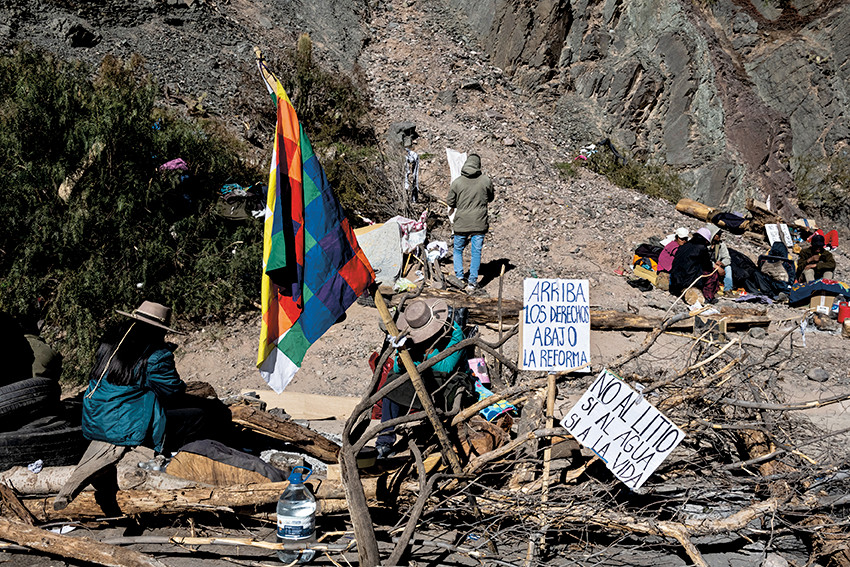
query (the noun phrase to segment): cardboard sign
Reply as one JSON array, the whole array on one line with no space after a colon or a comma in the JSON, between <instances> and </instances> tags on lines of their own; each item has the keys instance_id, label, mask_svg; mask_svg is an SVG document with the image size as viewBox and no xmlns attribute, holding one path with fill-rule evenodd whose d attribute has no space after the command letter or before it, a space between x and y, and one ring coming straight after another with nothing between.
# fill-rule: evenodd
<instances>
[{"instance_id":1,"label":"cardboard sign","mask_svg":"<svg viewBox=\"0 0 850 567\"><path fill-rule=\"evenodd\" d=\"M771 245L780 240L790 249L793 248L793 241L787 224L766 224L765 228L768 239Z\"/></svg>"},{"instance_id":2,"label":"cardboard sign","mask_svg":"<svg viewBox=\"0 0 850 567\"><path fill-rule=\"evenodd\" d=\"M605 369L560 423L574 438L601 458L614 475L631 489L638 489L684 438L684 432L615 374Z\"/></svg>"},{"instance_id":3,"label":"cardboard sign","mask_svg":"<svg viewBox=\"0 0 850 567\"><path fill-rule=\"evenodd\" d=\"M523 369L552 371L572 369L590 363L590 331L589 286L586 280L538 279L529 278L524 280L522 320L522 347L520 362Z\"/></svg>"}]
</instances>

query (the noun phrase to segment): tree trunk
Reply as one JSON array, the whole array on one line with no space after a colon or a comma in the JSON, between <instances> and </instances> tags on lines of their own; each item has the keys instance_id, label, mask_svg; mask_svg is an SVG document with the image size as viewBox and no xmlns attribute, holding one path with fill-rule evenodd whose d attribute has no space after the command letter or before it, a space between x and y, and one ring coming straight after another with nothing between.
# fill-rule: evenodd
<instances>
[{"instance_id":1,"label":"tree trunk","mask_svg":"<svg viewBox=\"0 0 850 567\"><path fill-rule=\"evenodd\" d=\"M228 509L264 505L276 502L284 489L288 486L288 482L280 482L227 487L191 488L176 490L121 490L116 493L114 499L120 514L127 515L146 513L169 514L192 511ZM87 492L81 494L62 511L53 511L52 498L27 499L22 502L40 522L66 518L95 518L104 516L104 512L96 500L94 493ZM345 493L339 481L325 481L321 483L316 494L318 500L344 498ZM369 497L375 498L377 487L377 480L368 478L364 484L364 490Z\"/></svg>"},{"instance_id":2,"label":"tree trunk","mask_svg":"<svg viewBox=\"0 0 850 567\"><path fill-rule=\"evenodd\" d=\"M708 222L712 216L719 211L715 209L691 199L684 198L679 200L676 206L677 211L683 214Z\"/></svg>"}]
</instances>

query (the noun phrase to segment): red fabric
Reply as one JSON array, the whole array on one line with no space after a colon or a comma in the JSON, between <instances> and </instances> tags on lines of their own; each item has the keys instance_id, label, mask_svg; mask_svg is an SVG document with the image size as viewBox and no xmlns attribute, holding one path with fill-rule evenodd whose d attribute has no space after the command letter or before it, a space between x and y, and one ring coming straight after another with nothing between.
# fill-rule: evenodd
<instances>
[{"instance_id":1,"label":"red fabric","mask_svg":"<svg viewBox=\"0 0 850 567\"><path fill-rule=\"evenodd\" d=\"M709 300L714 299L719 288L720 287L721 279L718 272L714 271L711 276L707 278L702 288L702 292L704 299Z\"/></svg>"},{"instance_id":2,"label":"red fabric","mask_svg":"<svg viewBox=\"0 0 850 567\"><path fill-rule=\"evenodd\" d=\"M392 371L393 365L393 358L389 357L382 368L379 382L374 392L376 392L385 385L388 375ZM372 419L380 420L382 415L382 405L383 399L380 399L374 404L371 415ZM373 352L369 359L369 365L373 373L380 358L380 354L377 352Z\"/></svg>"}]
</instances>

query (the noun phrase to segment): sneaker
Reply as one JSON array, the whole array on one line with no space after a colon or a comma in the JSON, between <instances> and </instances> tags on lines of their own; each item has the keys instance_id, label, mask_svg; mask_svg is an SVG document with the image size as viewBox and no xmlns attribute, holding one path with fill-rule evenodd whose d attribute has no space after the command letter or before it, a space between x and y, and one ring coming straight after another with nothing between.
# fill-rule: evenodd
<instances>
[{"instance_id":1,"label":"sneaker","mask_svg":"<svg viewBox=\"0 0 850 567\"><path fill-rule=\"evenodd\" d=\"M465 285L466 285L464 281L453 274L448 274L446 277L446 281L451 285L459 289L464 289Z\"/></svg>"},{"instance_id":2,"label":"sneaker","mask_svg":"<svg viewBox=\"0 0 850 567\"><path fill-rule=\"evenodd\" d=\"M468 293L472 293L476 292L479 288L477 284L470 283L465 287L465 291Z\"/></svg>"}]
</instances>

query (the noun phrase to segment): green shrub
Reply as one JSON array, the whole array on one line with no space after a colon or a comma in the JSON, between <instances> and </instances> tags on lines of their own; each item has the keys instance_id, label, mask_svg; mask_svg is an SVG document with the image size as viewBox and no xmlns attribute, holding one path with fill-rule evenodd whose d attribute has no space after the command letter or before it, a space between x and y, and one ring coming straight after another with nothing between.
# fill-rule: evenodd
<instances>
[{"instance_id":1,"label":"green shrub","mask_svg":"<svg viewBox=\"0 0 850 567\"><path fill-rule=\"evenodd\" d=\"M574 178L578 176L578 170L574 163L575 162L555 162L554 165L559 174L562 178L569 179Z\"/></svg>"},{"instance_id":2,"label":"green shrub","mask_svg":"<svg viewBox=\"0 0 850 567\"><path fill-rule=\"evenodd\" d=\"M145 298L172 305L178 315L191 318L213 318L252 306L258 295L262 239L262 222L233 223L213 215L218 189L225 182L250 183L265 178L265 173L247 168L239 157L240 145L211 121L188 121L155 106L158 89L137 57L126 63L107 56L94 75L82 65L64 62L31 47L21 47L11 56L0 59L0 174L0 216L0 309L30 321L43 319L46 338L65 355L65 379L83 380L105 322L115 317L114 309L133 309ZM97 141L103 147L80 177L67 202L59 198L57 187L82 164ZM157 166L180 156L189 164L188 179L181 181L179 173L157 173Z\"/></svg>"},{"instance_id":3,"label":"green shrub","mask_svg":"<svg viewBox=\"0 0 850 567\"><path fill-rule=\"evenodd\" d=\"M613 183L621 187L634 190L655 197L663 198L672 203L677 203L683 194L684 185L679 175L668 167L641 163L634 159L629 160L624 164L617 160L610 151L603 149L591 155L589 159L583 162L586 167L595 172L605 176Z\"/></svg>"}]
</instances>

